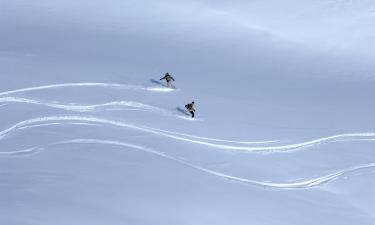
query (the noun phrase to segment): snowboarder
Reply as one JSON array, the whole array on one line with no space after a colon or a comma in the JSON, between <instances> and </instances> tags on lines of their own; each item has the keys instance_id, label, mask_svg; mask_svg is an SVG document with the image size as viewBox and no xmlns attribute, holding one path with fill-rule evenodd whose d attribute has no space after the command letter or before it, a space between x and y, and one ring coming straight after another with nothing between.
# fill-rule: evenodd
<instances>
[{"instance_id":1,"label":"snowboarder","mask_svg":"<svg viewBox=\"0 0 375 225\"><path fill-rule=\"evenodd\" d=\"M193 100L192 102L187 104L186 106L185 104L185 108L186 108L189 113L190 111L190 113L192 116L193 119L195 115L194 102Z\"/></svg>"},{"instance_id":2,"label":"snowboarder","mask_svg":"<svg viewBox=\"0 0 375 225\"><path fill-rule=\"evenodd\" d=\"M165 79L167 82L167 87L172 88L176 89L175 88L175 87L172 83L172 81L175 81L173 77L167 72L164 77L159 80L161 80Z\"/></svg>"}]
</instances>

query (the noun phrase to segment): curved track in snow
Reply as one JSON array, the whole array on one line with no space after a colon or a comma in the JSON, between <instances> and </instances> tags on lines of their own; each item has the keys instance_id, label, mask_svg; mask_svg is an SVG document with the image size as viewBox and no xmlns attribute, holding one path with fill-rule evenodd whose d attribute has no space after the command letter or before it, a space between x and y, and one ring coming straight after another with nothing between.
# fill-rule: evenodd
<instances>
[{"instance_id":1,"label":"curved track in snow","mask_svg":"<svg viewBox=\"0 0 375 225\"><path fill-rule=\"evenodd\" d=\"M159 92L170 92L175 90L173 89L168 88L153 86L149 87L140 85L123 84L113 83L106 83L90 82L87 82L83 83L66 83L47 85L32 87L13 90L2 92L0 92L0 96L6 96L6 95L22 93L41 90L54 89L68 87L98 87L115 88L131 90L141 90Z\"/></svg>"},{"instance_id":2,"label":"curved track in snow","mask_svg":"<svg viewBox=\"0 0 375 225\"><path fill-rule=\"evenodd\" d=\"M4 152L0 152L0 157L3 156L14 156L29 155L34 154L40 151L40 148L35 147L31 147L33 148L30 148L22 150L12 151Z\"/></svg>"},{"instance_id":3,"label":"curved track in snow","mask_svg":"<svg viewBox=\"0 0 375 225\"><path fill-rule=\"evenodd\" d=\"M180 119L196 121L202 121L202 119L198 119L192 118L185 116L181 116L176 112L155 106L145 104L140 102L132 101L115 101L98 104L86 105L81 105L76 103L64 104L39 100L28 98L8 96L6 97L0 97L0 107L8 105L12 103L32 104L37 105L69 111L76 112L90 112L102 110L129 110L127 111L139 110L151 112L166 116L173 116Z\"/></svg>"},{"instance_id":4,"label":"curved track in snow","mask_svg":"<svg viewBox=\"0 0 375 225\"><path fill-rule=\"evenodd\" d=\"M91 144L112 145L136 149L141 151L161 157L166 159L171 160L184 165L208 174L221 178L228 180L263 188L290 189L307 189L321 186L338 178L342 176L363 170L370 169L375 170L375 163L365 164L344 169L325 175L294 182L287 182L283 183L279 182L269 182L253 180L245 178L233 176L223 173L212 170L199 166L178 158L174 157L162 152L154 150L150 148L133 144L117 141L108 140L90 139L74 139L70 140L57 142L51 145L70 144Z\"/></svg>"},{"instance_id":5,"label":"curved track in snow","mask_svg":"<svg viewBox=\"0 0 375 225\"><path fill-rule=\"evenodd\" d=\"M238 141L222 139L210 138L199 136L198 136L187 134L177 132L169 131L161 129L149 127L145 127L153 130L162 132L170 134L182 136L186 137L191 138L202 140L212 141L217 142L222 142L238 144L252 144L265 144L279 142L279 140L261 141Z\"/></svg>"},{"instance_id":6,"label":"curved track in snow","mask_svg":"<svg viewBox=\"0 0 375 225\"><path fill-rule=\"evenodd\" d=\"M375 133L354 133L342 134L326 137L304 142L293 144L269 146L253 146L233 145L234 141L232 141L232 145L215 143L201 140L210 138L200 137L200 139L190 137L193 135L175 133L168 131L163 131L156 129L138 125L117 121L93 117L73 116L52 116L50 117L43 117L26 120L18 123L4 130L0 131L0 139L4 138L11 133L21 129L26 129L36 125L44 125L52 123L56 124L77 123L88 123L98 125L106 125L136 130L147 133L182 141L219 149L253 152L265 152L269 153L276 152L286 152L299 150L303 148L315 146L320 144L349 139L362 139L366 138L373 139L375 138Z\"/></svg>"},{"instance_id":7,"label":"curved track in snow","mask_svg":"<svg viewBox=\"0 0 375 225\"><path fill-rule=\"evenodd\" d=\"M129 101L116 101L99 104L88 105L68 104L61 104L50 102L31 99L27 98L13 97L4 97L0 99L0 103L20 103L40 105L69 111L82 112L87 112L96 110L105 109L104 110L113 108L118 109L133 109L148 110L163 113L171 113L164 109L157 107L145 104L139 102Z\"/></svg>"}]
</instances>

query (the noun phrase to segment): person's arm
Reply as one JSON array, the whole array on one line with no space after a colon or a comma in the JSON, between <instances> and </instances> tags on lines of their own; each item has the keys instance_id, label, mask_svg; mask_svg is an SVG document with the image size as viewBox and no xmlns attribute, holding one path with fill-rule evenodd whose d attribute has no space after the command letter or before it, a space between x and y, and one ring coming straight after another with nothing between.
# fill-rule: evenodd
<instances>
[{"instance_id":1,"label":"person's arm","mask_svg":"<svg viewBox=\"0 0 375 225\"><path fill-rule=\"evenodd\" d=\"M171 76L171 78L174 82L176 80Z\"/></svg>"},{"instance_id":2,"label":"person's arm","mask_svg":"<svg viewBox=\"0 0 375 225\"><path fill-rule=\"evenodd\" d=\"M160 80L166 79L165 75L162 79L161 77Z\"/></svg>"}]
</instances>

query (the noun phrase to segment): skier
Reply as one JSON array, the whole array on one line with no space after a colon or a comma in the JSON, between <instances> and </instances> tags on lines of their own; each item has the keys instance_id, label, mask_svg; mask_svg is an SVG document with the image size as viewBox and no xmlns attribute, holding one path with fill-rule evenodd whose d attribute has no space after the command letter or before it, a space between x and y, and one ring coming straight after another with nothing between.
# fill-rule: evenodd
<instances>
[{"instance_id":1,"label":"skier","mask_svg":"<svg viewBox=\"0 0 375 225\"><path fill-rule=\"evenodd\" d=\"M167 72L164 77L159 80L161 80L165 79L167 82L167 87L172 88L176 89L175 88L175 87L172 83L172 81L175 81L173 77Z\"/></svg>"},{"instance_id":2,"label":"skier","mask_svg":"<svg viewBox=\"0 0 375 225\"><path fill-rule=\"evenodd\" d=\"M186 106L185 104L185 108L188 110L186 111L189 111L192 116L193 119L195 115L194 102L193 100L192 102L187 104Z\"/></svg>"}]
</instances>

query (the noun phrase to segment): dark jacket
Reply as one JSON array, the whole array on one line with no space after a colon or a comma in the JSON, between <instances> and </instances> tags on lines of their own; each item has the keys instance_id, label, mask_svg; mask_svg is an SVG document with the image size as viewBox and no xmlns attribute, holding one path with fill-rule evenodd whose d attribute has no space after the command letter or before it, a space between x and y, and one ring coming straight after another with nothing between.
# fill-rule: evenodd
<instances>
[{"instance_id":1,"label":"dark jacket","mask_svg":"<svg viewBox=\"0 0 375 225\"><path fill-rule=\"evenodd\" d=\"M169 82L172 80L175 81L173 77L167 73L167 75L166 73L164 77L159 80L161 80L165 79L168 83Z\"/></svg>"},{"instance_id":2,"label":"dark jacket","mask_svg":"<svg viewBox=\"0 0 375 225\"><path fill-rule=\"evenodd\" d=\"M185 106L188 111L190 111L195 112L194 105L195 104L190 103L186 105Z\"/></svg>"}]
</instances>

